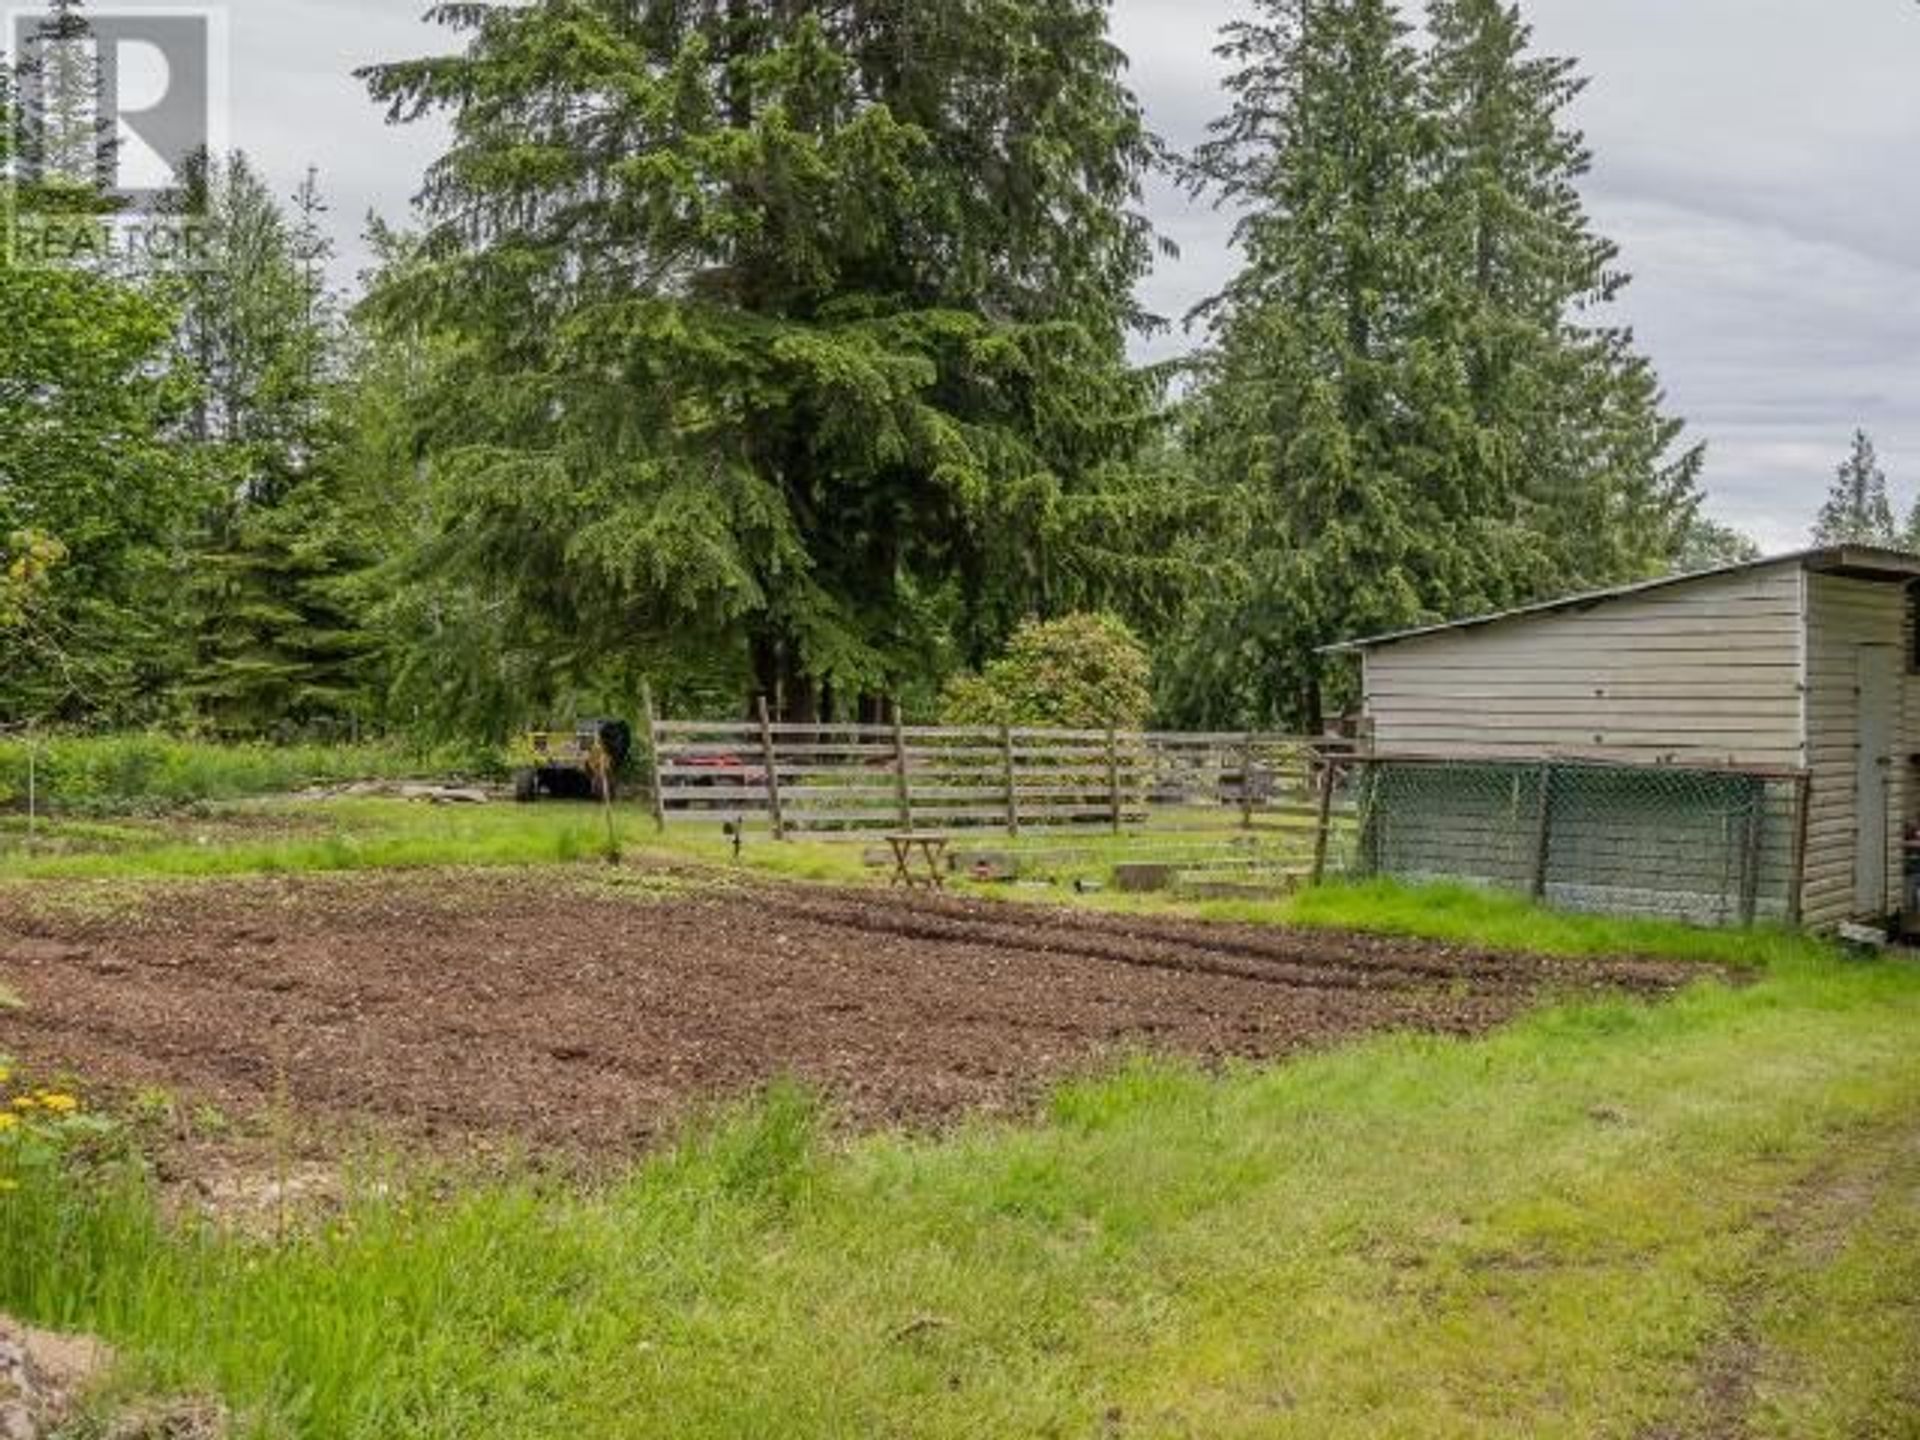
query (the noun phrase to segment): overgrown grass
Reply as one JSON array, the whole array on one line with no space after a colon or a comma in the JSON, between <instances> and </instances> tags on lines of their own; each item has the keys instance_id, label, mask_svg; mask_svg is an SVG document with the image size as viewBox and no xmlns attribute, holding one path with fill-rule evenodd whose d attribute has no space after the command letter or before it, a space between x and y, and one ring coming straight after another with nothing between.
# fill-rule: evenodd
<instances>
[{"instance_id":1,"label":"overgrown grass","mask_svg":"<svg viewBox=\"0 0 1920 1440\"><path fill-rule=\"evenodd\" d=\"M1909 1437L1920 1433L1920 1222L1920 1123L1879 1134L1869 1135L1832 1157L1829 1171L1792 1198L1794 1222L1780 1229L1780 1245L1748 1276L1755 1312L1730 1338L1746 1346L1759 1433L1813 1440L1858 1440L1862 1437Z\"/></svg>"},{"instance_id":2,"label":"overgrown grass","mask_svg":"<svg viewBox=\"0 0 1920 1440\"><path fill-rule=\"evenodd\" d=\"M31 880L168 878L440 866L511 866L605 861L609 852L608 817L594 805L557 802L535 805L433 805L386 798L351 798L312 802L279 801L212 808L202 816L136 826L61 819L41 823L38 851L26 851L22 824L0 822L0 879ZM745 844L738 863L752 871L790 879L852 883L884 877L885 872L864 864L859 844L776 843L755 839ZM627 858L733 866L733 845L712 830L659 833L645 808L628 802L612 809L612 850Z\"/></svg>"},{"instance_id":3,"label":"overgrown grass","mask_svg":"<svg viewBox=\"0 0 1920 1440\"><path fill-rule=\"evenodd\" d=\"M1304 890L1283 901L1206 901L1187 908L1205 918L1391 933L1475 947L1571 956L1639 954L1738 965L1752 965L1802 958L1825 949L1824 944L1782 927L1707 929L1669 921L1584 914L1547 908L1515 894L1460 885L1404 885L1385 880L1355 884L1335 884Z\"/></svg>"},{"instance_id":4,"label":"overgrown grass","mask_svg":"<svg viewBox=\"0 0 1920 1440\"><path fill-rule=\"evenodd\" d=\"M23 880L183 878L371 869L558 864L604 860L609 850L605 817L592 806L438 806L383 799L344 799L295 806L281 803L218 809L199 820L176 819L157 829L117 828L119 842L60 854L72 826L62 821L45 831L53 852L0 851L0 878ZM643 816L629 808L617 812L614 835L618 845L635 844L652 829ZM276 833L275 822L288 822L289 829Z\"/></svg>"},{"instance_id":5,"label":"overgrown grass","mask_svg":"<svg viewBox=\"0 0 1920 1440\"><path fill-rule=\"evenodd\" d=\"M350 834L203 848L173 845L130 854L53 857L0 868L0 877L9 873L43 879L210 878L268 874L413 869L447 866L510 866L572 863L605 857L605 835L593 827L568 826L539 831L439 838L419 835L361 838Z\"/></svg>"},{"instance_id":6,"label":"overgrown grass","mask_svg":"<svg viewBox=\"0 0 1920 1440\"><path fill-rule=\"evenodd\" d=\"M0 739L0 808L26 808L31 756L37 805L48 812L95 813L174 807L193 803L294 791L315 784L370 779L399 779L438 775L484 763L485 759L459 751L424 751L395 744L329 745L216 743L148 734L98 736L45 736Z\"/></svg>"},{"instance_id":7,"label":"overgrown grass","mask_svg":"<svg viewBox=\"0 0 1920 1440\"><path fill-rule=\"evenodd\" d=\"M217 1388L243 1411L242 1435L351 1437L814 1436L1600 1437L1690 1433L1707 1410L1723 1338L1743 1332L1780 1377L1740 1403L1757 1436L1900 1434L1912 1375L1909 1253L1882 1250L1883 1205L1836 1199L1819 1235L1798 1245L1796 1215L1826 1187L1833 1156L1920 1134L1920 980L1910 968L1795 959L1745 989L1706 984L1665 1007L1612 1002L1552 1011L1477 1043L1400 1038L1223 1079L1147 1062L1061 1091L1042 1122L833 1143L804 1097L783 1089L593 1193L528 1179L437 1195L431 1177L367 1192L327 1231L273 1244L163 1227L140 1187L35 1188L0 1200L0 1306L40 1322L104 1333L155 1389ZM1849 1329L1826 1337L1815 1322L1842 1313ZM1866 1365L1843 1336L1872 1337Z\"/></svg>"}]
</instances>

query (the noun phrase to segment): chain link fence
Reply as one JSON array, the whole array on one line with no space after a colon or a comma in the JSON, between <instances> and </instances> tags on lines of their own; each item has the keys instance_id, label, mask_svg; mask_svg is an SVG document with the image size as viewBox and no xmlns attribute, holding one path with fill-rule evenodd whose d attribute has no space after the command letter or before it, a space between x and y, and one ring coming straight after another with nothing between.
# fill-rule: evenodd
<instances>
[{"instance_id":1,"label":"chain link fence","mask_svg":"<svg viewBox=\"0 0 1920 1440\"><path fill-rule=\"evenodd\" d=\"M1373 756L1343 766L1341 810L1353 817L1329 835L1327 871L1358 879L1381 877L1417 882L1454 881L1512 890L1561 908L1619 915L1645 915L1707 925L1798 922L1802 781L1793 774L1618 765L1582 762L1431 760Z\"/></svg>"}]
</instances>

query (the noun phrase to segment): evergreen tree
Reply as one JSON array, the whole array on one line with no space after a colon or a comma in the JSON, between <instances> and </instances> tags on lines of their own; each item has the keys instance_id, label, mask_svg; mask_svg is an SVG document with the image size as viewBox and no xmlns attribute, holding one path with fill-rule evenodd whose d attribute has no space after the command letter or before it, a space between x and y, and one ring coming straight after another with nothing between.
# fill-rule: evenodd
<instances>
[{"instance_id":1,"label":"evergreen tree","mask_svg":"<svg viewBox=\"0 0 1920 1440\"><path fill-rule=\"evenodd\" d=\"M339 456L344 530L358 538L372 563L348 582L349 601L367 623L383 688L368 699L413 732L443 738L475 736L502 740L534 714L623 713L638 692L638 680L574 708L551 682L550 661L570 654L568 642L527 626L502 598L499 581L443 562L442 550L460 512L453 486L430 463L429 438L436 430L435 404L458 405L457 393L446 379L455 347L450 338L364 301L351 311L339 411L346 442ZM363 279L369 291L387 292L421 262L417 238L395 232L376 220L368 232L376 269Z\"/></svg>"},{"instance_id":2,"label":"evergreen tree","mask_svg":"<svg viewBox=\"0 0 1920 1440\"><path fill-rule=\"evenodd\" d=\"M1673 569L1680 573L1695 573L1740 564L1762 558L1761 548L1751 537L1732 527L1721 524L1701 515L1696 515L1689 525Z\"/></svg>"},{"instance_id":3,"label":"evergreen tree","mask_svg":"<svg viewBox=\"0 0 1920 1440\"><path fill-rule=\"evenodd\" d=\"M1812 540L1819 545L1842 545L1851 544L1892 547L1898 543L1887 487L1887 478L1879 464L1874 444L1865 430L1857 430L1848 459L1837 468L1836 477L1814 527Z\"/></svg>"},{"instance_id":4,"label":"evergreen tree","mask_svg":"<svg viewBox=\"0 0 1920 1440\"><path fill-rule=\"evenodd\" d=\"M237 481L247 499L271 502L284 490L312 450L312 433L324 409L325 386L331 381L340 323L336 304L326 285L327 241L309 221L296 230L246 156L237 153L224 157L199 156L188 165L183 207L205 216L207 262L185 270L173 282L182 302L181 350L203 382L194 420L195 439L247 451Z\"/></svg>"},{"instance_id":5,"label":"evergreen tree","mask_svg":"<svg viewBox=\"0 0 1920 1440\"><path fill-rule=\"evenodd\" d=\"M542 0L523 6L444 6L441 17L470 31L464 55L378 68L371 84L401 118L449 109L455 144L431 174L426 255L379 302L451 341L429 446L450 506L439 550L474 583L500 591L515 633L566 635L574 675L608 654L664 658L699 649L735 653L784 712L804 717L840 698L888 691L950 644L961 661L982 658L1022 615L1095 603L1117 568L1094 529L1150 422L1154 385L1129 371L1123 349L1153 241L1135 206L1155 149L1106 33L1105 0L960 0L933 6L859 0L828 8L745 0Z\"/></svg>"},{"instance_id":6,"label":"evergreen tree","mask_svg":"<svg viewBox=\"0 0 1920 1440\"><path fill-rule=\"evenodd\" d=\"M1178 717L1194 722L1319 725L1326 702L1318 646L1349 633L1407 625L1435 612L1500 600L1498 555L1512 544L1500 506L1477 489L1481 476L1460 467L1454 437L1467 426L1464 376L1426 334L1422 301L1434 281L1422 190L1432 151L1422 120L1418 54L1392 0L1265 0L1261 19L1229 26L1221 53L1236 67L1227 85L1234 104L1197 157L1195 181L1245 213L1236 231L1245 268L1208 308L1210 346L1200 360L1191 435L1209 484L1247 487L1245 582L1201 608L1171 667L1166 699Z\"/></svg>"},{"instance_id":7,"label":"evergreen tree","mask_svg":"<svg viewBox=\"0 0 1920 1440\"><path fill-rule=\"evenodd\" d=\"M291 222L243 155L198 161L191 173L192 203L205 217L209 263L185 275L181 350L202 381L193 429L222 478L223 491L194 560L197 659L184 691L221 733L246 734L344 721L356 712L365 644L348 599L348 579L366 560L342 516L338 493L337 364L339 317L325 278L329 248L317 222L323 206L311 171L296 196L297 220Z\"/></svg>"},{"instance_id":8,"label":"evergreen tree","mask_svg":"<svg viewBox=\"0 0 1920 1440\"><path fill-rule=\"evenodd\" d=\"M1561 117L1580 85L1565 62L1534 59L1517 12L1493 0L1443 0L1432 8L1430 49L1421 53L1393 0L1262 0L1259 17L1225 32L1233 105L1197 158L1195 180L1241 211L1242 272L1208 308L1210 346L1199 362L1191 437L1211 485L1246 487L1244 570L1197 612L1162 676L1164 702L1179 719L1203 723L1318 726L1346 672L1324 670L1317 648L1340 638L1503 606L1551 592L1661 572L1673 561L1694 508L1698 452L1673 453L1680 426L1662 414L1659 384L1626 331L1591 322L1622 284L1611 245L1592 233L1577 195L1587 152Z\"/></svg>"},{"instance_id":9,"label":"evergreen tree","mask_svg":"<svg viewBox=\"0 0 1920 1440\"><path fill-rule=\"evenodd\" d=\"M272 505L240 505L223 515L213 544L196 556L200 658L184 689L207 721L219 733L244 736L325 726L347 729L367 711L362 661L368 644L346 582L363 562L339 537L337 511L325 484L311 479Z\"/></svg>"},{"instance_id":10,"label":"evergreen tree","mask_svg":"<svg viewBox=\"0 0 1920 1440\"><path fill-rule=\"evenodd\" d=\"M84 0L53 0L27 39L17 65L19 101L19 167L42 207L53 209L56 195L80 203L82 208L96 208L110 183L115 136L104 93L105 77L94 33L85 15Z\"/></svg>"},{"instance_id":11,"label":"evergreen tree","mask_svg":"<svg viewBox=\"0 0 1920 1440\"><path fill-rule=\"evenodd\" d=\"M1462 351L1473 406L1467 466L1488 476L1482 491L1496 503L1511 504L1541 554L1519 586L1524 599L1551 589L1586 589L1661 571L1677 556L1697 505L1698 447L1679 448L1683 425L1664 414L1660 384L1627 330L1604 323L1606 309L1629 283L1615 245L1595 232L1579 188L1592 157L1567 114L1586 86L1571 60L1534 55L1530 28L1512 0L1436 0L1430 9L1424 104L1438 148L1428 208L1438 252L1436 319Z\"/></svg>"}]
</instances>

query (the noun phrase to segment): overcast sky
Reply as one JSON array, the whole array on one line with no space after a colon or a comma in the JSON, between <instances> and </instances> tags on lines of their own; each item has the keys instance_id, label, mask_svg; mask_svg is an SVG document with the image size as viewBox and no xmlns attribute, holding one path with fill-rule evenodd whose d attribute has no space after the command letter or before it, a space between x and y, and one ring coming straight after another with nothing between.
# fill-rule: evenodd
<instances>
[{"instance_id":1,"label":"overcast sky","mask_svg":"<svg viewBox=\"0 0 1920 1440\"><path fill-rule=\"evenodd\" d=\"M1908 0L1527 0L1543 49L1578 57L1593 83L1578 115L1599 158L1588 188L1593 211L1637 277L1624 309L1667 382L1675 408L1709 444L1709 511L1776 549L1797 546L1856 425L1875 435L1902 511L1920 492L1920 7ZM350 269L367 209L400 219L438 140L431 127L389 131L349 72L360 63L438 48L414 0L246 0L231 7L235 136L288 192L308 161L320 164ZM1119 40L1133 57L1133 83L1168 140L1191 145L1219 105L1212 37L1220 24L1248 7L1228 0L1114 0ZM1164 189L1155 192L1154 215L1183 252L1153 278L1148 299L1173 316L1216 289L1231 265L1223 218ZM1155 354L1188 343L1179 333L1154 343Z\"/></svg>"}]
</instances>

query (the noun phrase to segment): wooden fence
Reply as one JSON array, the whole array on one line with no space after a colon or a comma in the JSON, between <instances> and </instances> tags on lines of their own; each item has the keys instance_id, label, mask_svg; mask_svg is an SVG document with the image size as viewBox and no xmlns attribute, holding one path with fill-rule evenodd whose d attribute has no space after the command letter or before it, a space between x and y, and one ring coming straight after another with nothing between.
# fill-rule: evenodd
<instances>
[{"instance_id":1,"label":"wooden fence","mask_svg":"<svg viewBox=\"0 0 1920 1440\"><path fill-rule=\"evenodd\" d=\"M1269 735L1136 733L1103 731L776 723L765 719L747 722L651 722L652 797L656 819L664 826L727 822L765 829L775 837L859 835L877 831L995 831L1010 834L1102 828L1117 832L1149 826L1157 830L1286 829L1309 833L1325 822L1337 760L1352 751L1340 741Z\"/></svg>"}]
</instances>

